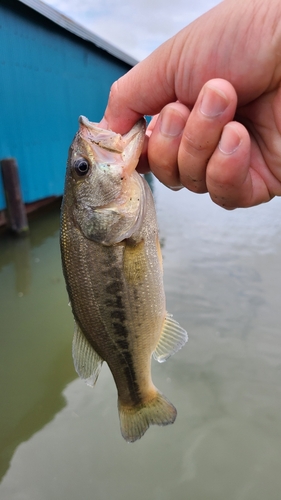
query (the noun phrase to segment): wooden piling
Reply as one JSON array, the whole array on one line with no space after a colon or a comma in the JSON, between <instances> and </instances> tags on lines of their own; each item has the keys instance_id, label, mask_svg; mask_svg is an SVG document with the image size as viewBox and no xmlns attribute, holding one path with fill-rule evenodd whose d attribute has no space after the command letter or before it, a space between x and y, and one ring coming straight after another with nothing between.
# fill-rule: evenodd
<instances>
[{"instance_id":1,"label":"wooden piling","mask_svg":"<svg viewBox=\"0 0 281 500\"><path fill-rule=\"evenodd\" d=\"M6 158L1 160L1 166L4 190L5 194L7 209L7 223L9 228L18 235L23 235L27 233L29 229L25 208L22 198L20 184L17 162L15 158Z\"/></svg>"}]
</instances>

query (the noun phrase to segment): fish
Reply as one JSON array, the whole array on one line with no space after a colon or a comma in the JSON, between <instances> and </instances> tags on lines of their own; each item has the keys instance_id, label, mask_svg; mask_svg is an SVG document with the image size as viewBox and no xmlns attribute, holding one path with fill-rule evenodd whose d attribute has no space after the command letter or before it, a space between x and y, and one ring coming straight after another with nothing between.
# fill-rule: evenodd
<instances>
[{"instance_id":1,"label":"fish","mask_svg":"<svg viewBox=\"0 0 281 500\"><path fill-rule=\"evenodd\" d=\"M85 116L79 116L79 129L69 149L61 214L60 241L63 273L75 323L72 351L75 369L80 377L93 388L97 380L104 361L108 364L116 385L118 397L118 406L121 434L127 442L133 442L141 438L151 424L163 426L174 423L177 413L176 409L169 401L153 384L151 374L152 355L158 362L163 362L180 349L187 341L187 333L167 311L163 281L163 268L154 200L149 184L136 170L145 139L146 123L144 118L138 121L129 132L123 135L99 127L98 123L90 122Z\"/></svg>"}]
</instances>

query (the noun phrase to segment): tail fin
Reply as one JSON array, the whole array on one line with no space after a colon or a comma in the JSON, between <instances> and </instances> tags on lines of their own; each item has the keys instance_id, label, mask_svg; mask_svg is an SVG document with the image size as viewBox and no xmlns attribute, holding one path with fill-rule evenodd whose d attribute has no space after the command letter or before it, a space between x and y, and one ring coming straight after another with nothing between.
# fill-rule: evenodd
<instances>
[{"instance_id":1,"label":"tail fin","mask_svg":"<svg viewBox=\"0 0 281 500\"><path fill-rule=\"evenodd\" d=\"M127 407L129 406L123 406L118 400L118 405L121 431L122 435L127 442L133 442L141 438L149 427L152 424L164 426L165 425L171 424L175 421L177 414L176 408L159 392L157 390L155 397L148 402L135 406Z\"/></svg>"}]
</instances>

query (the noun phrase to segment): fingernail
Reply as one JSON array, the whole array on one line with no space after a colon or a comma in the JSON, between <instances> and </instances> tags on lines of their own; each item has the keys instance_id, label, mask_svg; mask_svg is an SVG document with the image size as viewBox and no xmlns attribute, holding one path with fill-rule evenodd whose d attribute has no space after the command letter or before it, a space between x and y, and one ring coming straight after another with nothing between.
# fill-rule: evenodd
<instances>
[{"instance_id":1,"label":"fingernail","mask_svg":"<svg viewBox=\"0 0 281 500\"><path fill-rule=\"evenodd\" d=\"M167 186L168 188L174 191L178 191L182 189L184 186L180 184L181 185L175 186Z\"/></svg>"},{"instance_id":2,"label":"fingernail","mask_svg":"<svg viewBox=\"0 0 281 500\"><path fill-rule=\"evenodd\" d=\"M161 112L160 117L160 132L165 136L175 137L180 135L184 128L186 123L182 115L170 108L171 109L165 109Z\"/></svg>"},{"instance_id":3,"label":"fingernail","mask_svg":"<svg viewBox=\"0 0 281 500\"><path fill-rule=\"evenodd\" d=\"M230 125L226 125L223 131L219 144L219 148L222 153L229 155L234 153L238 148L241 142L241 138L237 132L235 128Z\"/></svg>"},{"instance_id":4,"label":"fingernail","mask_svg":"<svg viewBox=\"0 0 281 500\"><path fill-rule=\"evenodd\" d=\"M226 109L228 105L228 101L225 94L217 89L206 85L203 92L203 96L200 108L201 113L206 116L211 118L215 117L219 115Z\"/></svg>"}]
</instances>

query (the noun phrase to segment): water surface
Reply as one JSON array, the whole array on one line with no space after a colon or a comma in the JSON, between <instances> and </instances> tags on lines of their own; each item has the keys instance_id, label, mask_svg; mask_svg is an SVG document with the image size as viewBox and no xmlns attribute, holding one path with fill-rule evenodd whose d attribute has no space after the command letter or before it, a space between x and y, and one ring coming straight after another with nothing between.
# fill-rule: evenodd
<instances>
[{"instance_id":1,"label":"water surface","mask_svg":"<svg viewBox=\"0 0 281 500\"><path fill-rule=\"evenodd\" d=\"M58 207L31 221L30 237L20 241L7 235L0 235L0 308L1 312L0 359L1 380L0 447L0 500L76 500L141 499L166 500L280 500L281 482L280 468L281 458L281 303L281 199L276 199L268 204L247 210L227 212L214 205L207 196L198 196L184 191L173 193L154 180L153 184L156 201L163 254L168 311L189 331L189 342L182 350L161 366L153 361L153 378L156 385L177 406L178 416L174 425L164 428L152 427L139 442L128 444L120 436L116 400L116 390L109 370L104 366L95 389L91 389L78 379L72 365L71 346L73 322L61 270L58 235L59 221Z\"/></svg>"}]
</instances>

